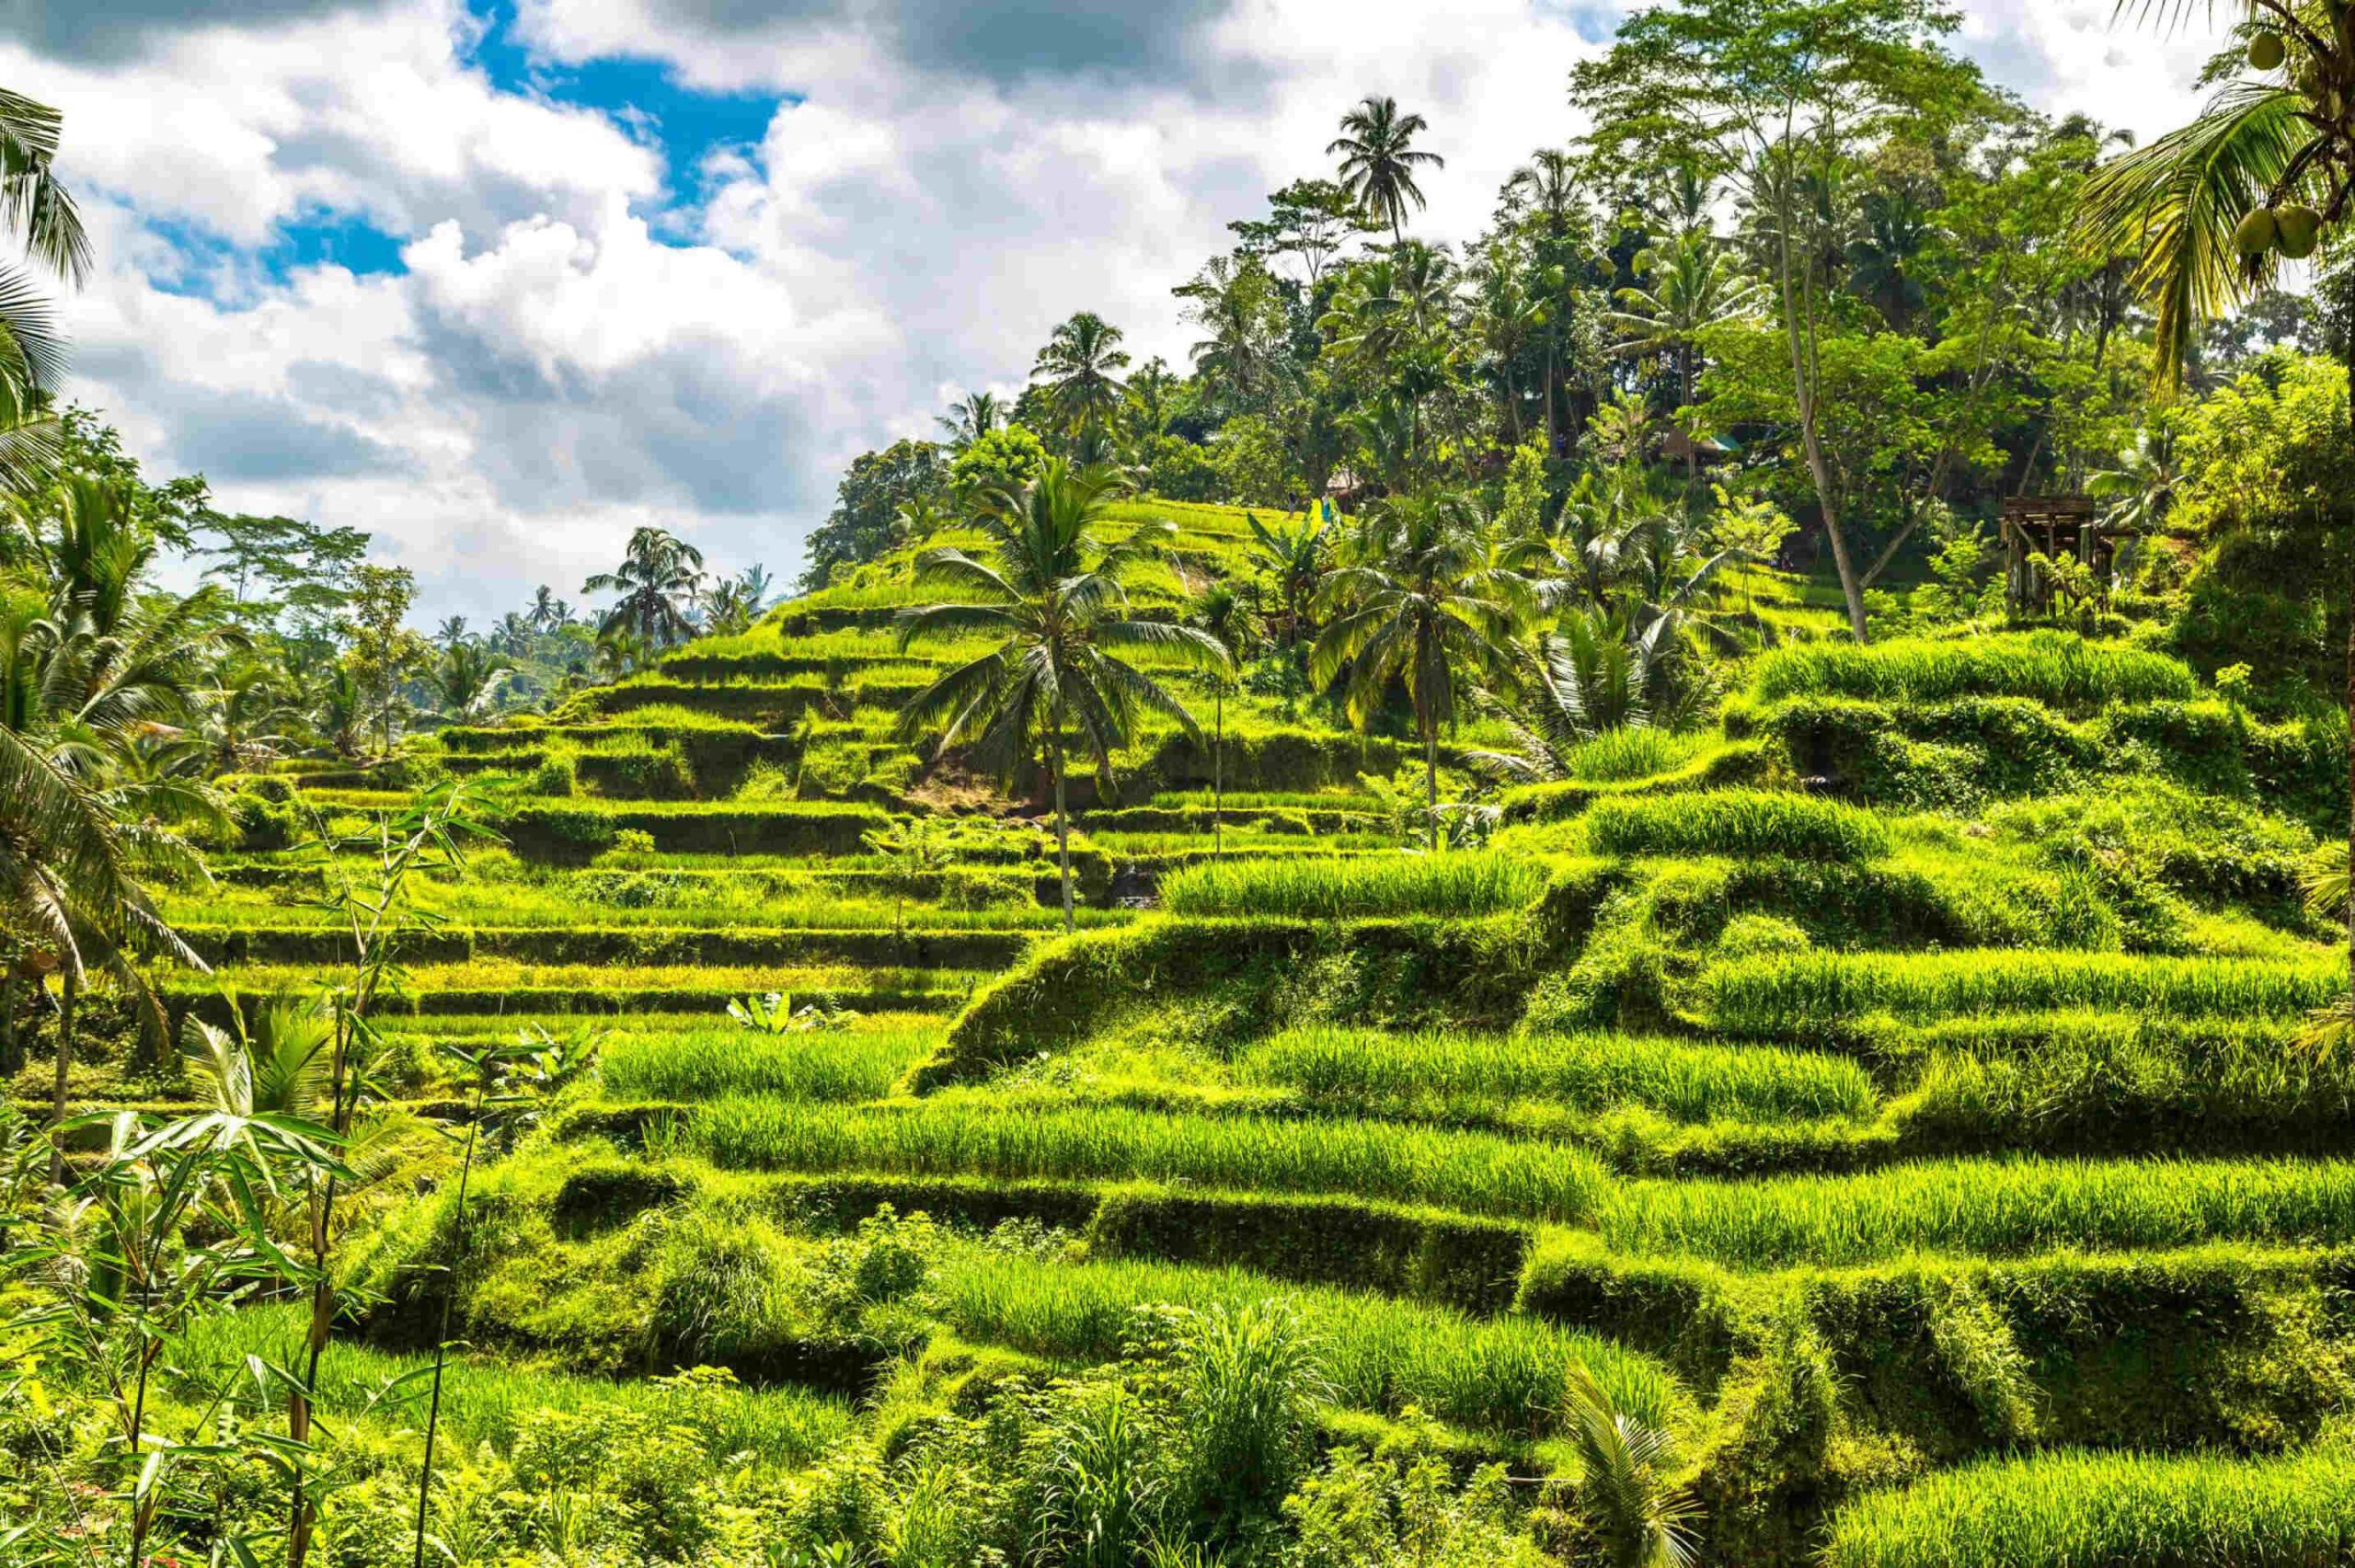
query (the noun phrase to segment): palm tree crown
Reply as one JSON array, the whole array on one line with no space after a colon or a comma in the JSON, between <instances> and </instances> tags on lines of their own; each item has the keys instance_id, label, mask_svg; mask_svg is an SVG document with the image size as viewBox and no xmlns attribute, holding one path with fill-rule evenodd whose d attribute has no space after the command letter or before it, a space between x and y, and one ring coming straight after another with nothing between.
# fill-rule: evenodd
<instances>
[{"instance_id":1,"label":"palm tree crown","mask_svg":"<svg viewBox=\"0 0 2355 1568\"><path fill-rule=\"evenodd\" d=\"M1409 205L1419 211L1427 203L1413 173L1419 166L1444 167L1441 155L1412 148L1413 137L1429 128L1425 117L1416 113L1400 114L1395 97L1370 96L1341 118L1341 135L1328 144L1327 155L1339 154L1341 183L1372 218L1387 223L1394 232L1394 241L1403 239L1403 223Z\"/></svg>"},{"instance_id":2,"label":"palm tree crown","mask_svg":"<svg viewBox=\"0 0 2355 1568\"><path fill-rule=\"evenodd\" d=\"M1508 667L1511 659L1505 645L1517 615L1534 601L1527 579L1499 561L1471 500L1461 496L1442 495L1390 501L1370 519L1355 561L1328 575L1318 602L1334 613L1312 651L1311 681L1321 688L1348 670L1348 710L1354 723L1366 724L1395 680L1404 681L1425 751L1433 846L1438 841L1436 753L1439 729L1454 719L1476 672Z\"/></svg>"},{"instance_id":3,"label":"palm tree crown","mask_svg":"<svg viewBox=\"0 0 2355 1568\"><path fill-rule=\"evenodd\" d=\"M689 638L694 629L684 609L697 599L705 576L701 553L660 527L641 526L631 534L622 565L613 572L593 576L583 584L583 592L618 592L623 596L600 618L600 632L626 630L649 646L661 647Z\"/></svg>"},{"instance_id":4,"label":"palm tree crown","mask_svg":"<svg viewBox=\"0 0 2355 1568\"><path fill-rule=\"evenodd\" d=\"M1130 357L1120 346L1123 333L1093 313L1082 311L1057 326L1037 358L1031 375L1045 390L1055 411L1072 432L1102 431L1112 422L1122 404L1123 383L1119 373L1130 365Z\"/></svg>"}]
</instances>

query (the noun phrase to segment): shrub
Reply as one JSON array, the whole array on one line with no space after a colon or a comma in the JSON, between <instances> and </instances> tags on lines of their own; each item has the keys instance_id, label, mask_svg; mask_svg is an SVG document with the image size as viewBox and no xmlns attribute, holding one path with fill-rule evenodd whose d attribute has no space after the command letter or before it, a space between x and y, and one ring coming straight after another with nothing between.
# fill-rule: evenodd
<instances>
[{"instance_id":1,"label":"shrub","mask_svg":"<svg viewBox=\"0 0 2355 1568\"><path fill-rule=\"evenodd\" d=\"M525 784L526 793L534 795L551 797L569 797L577 792L578 779L574 754L568 751L550 751L535 766Z\"/></svg>"},{"instance_id":2,"label":"shrub","mask_svg":"<svg viewBox=\"0 0 2355 1568\"><path fill-rule=\"evenodd\" d=\"M1595 853L1623 856L1729 855L1817 860L1861 860L1888 853L1889 836L1878 818L1855 807L1805 795L1751 790L1729 790L1651 797L1612 799L1598 802L1586 818L1589 844Z\"/></svg>"}]
</instances>

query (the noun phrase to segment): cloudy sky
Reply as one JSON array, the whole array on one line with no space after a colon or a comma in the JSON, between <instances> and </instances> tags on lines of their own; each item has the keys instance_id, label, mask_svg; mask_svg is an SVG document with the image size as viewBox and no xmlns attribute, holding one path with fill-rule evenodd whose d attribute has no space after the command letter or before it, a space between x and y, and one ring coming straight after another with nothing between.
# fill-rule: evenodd
<instances>
[{"instance_id":1,"label":"cloudy sky","mask_svg":"<svg viewBox=\"0 0 2355 1568\"><path fill-rule=\"evenodd\" d=\"M900 434L928 434L933 415L965 387L1017 388L1050 326L1083 307L1125 326L1136 349L1180 358L1185 339L1168 294L1273 188L1324 168L1337 115L1366 92L1392 93L1432 120L1430 234L1458 238L1477 229L1510 169L1576 131L1563 83L1634 0L0 0L0 82L65 112L65 171L95 231L101 272L65 309L75 342L75 400L102 409L153 474L203 472L224 507L362 527L422 580L420 615L495 615L543 581L574 591L638 523L659 521L699 544L717 567L793 570L848 458ZM2082 109L2147 134L2182 118L2204 40L2111 31L2112 0L1966 0L1965 50L2039 109Z\"/></svg>"}]
</instances>

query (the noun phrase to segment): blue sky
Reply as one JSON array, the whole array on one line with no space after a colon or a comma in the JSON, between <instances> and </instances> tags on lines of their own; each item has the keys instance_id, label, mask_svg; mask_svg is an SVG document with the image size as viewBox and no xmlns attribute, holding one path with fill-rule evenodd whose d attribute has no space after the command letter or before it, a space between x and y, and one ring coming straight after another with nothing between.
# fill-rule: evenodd
<instances>
[{"instance_id":1,"label":"blue sky","mask_svg":"<svg viewBox=\"0 0 2355 1568\"><path fill-rule=\"evenodd\" d=\"M1457 239L1477 229L1503 177L1534 149L1576 133L1561 88L1569 66L1605 38L1625 0L1461 0L1448 7L1367 0L131 0L40 8L21 37L0 39L0 78L66 112L64 170L81 192L102 254L99 277L63 306L75 342L75 398L104 409L144 461L165 472L205 471L224 505L362 527L424 584L422 614L496 615L544 581L570 595L642 521L674 527L727 568L758 560L788 576L850 456L912 432L968 387L1015 388L1051 325L1083 307L1123 325L1136 351L1181 357L1187 338L1167 292L1225 243L1223 225L1291 177L1320 172L1334 118L1366 91L1392 92L1431 118L1430 144L1447 155L1422 232ZM2146 133L2181 117L2204 39L2161 41L2108 30L2110 0L1965 0L1964 47L2041 109L2081 109Z\"/></svg>"}]
</instances>

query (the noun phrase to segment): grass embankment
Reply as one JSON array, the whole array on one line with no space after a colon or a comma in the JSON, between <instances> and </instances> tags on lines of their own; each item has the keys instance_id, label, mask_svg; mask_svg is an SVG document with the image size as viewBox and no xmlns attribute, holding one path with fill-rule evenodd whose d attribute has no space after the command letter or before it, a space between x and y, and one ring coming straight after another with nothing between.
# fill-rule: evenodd
<instances>
[{"instance_id":1,"label":"grass embankment","mask_svg":"<svg viewBox=\"0 0 2355 1568\"><path fill-rule=\"evenodd\" d=\"M2165 655L2092 643L2069 634L2050 631L1944 640L1901 638L1863 646L1844 641L1799 644L1770 651L1757 661L1752 694L1766 703L1800 695L1830 695L1894 701L1936 701L1969 696L2017 696L2064 711L2085 711L2113 703L2191 700L2199 694L2198 682L2186 664Z\"/></svg>"},{"instance_id":2,"label":"grass embankment","mask_svg":"<svg viewBox=\"0 0 2355 1568\"><path fill-rule=\"evenodd\" d=\"M2355 1454L2333 1448L2288 1458L2250 1461L2223 1457L2157 1458L2123 1454L2063 1453L1982 1463L1867 1497L1839 1511L1822 1557L1827 1568L2303 1568L2345 1562L2355 1533Z\"/></svg>"}]
</instances>

